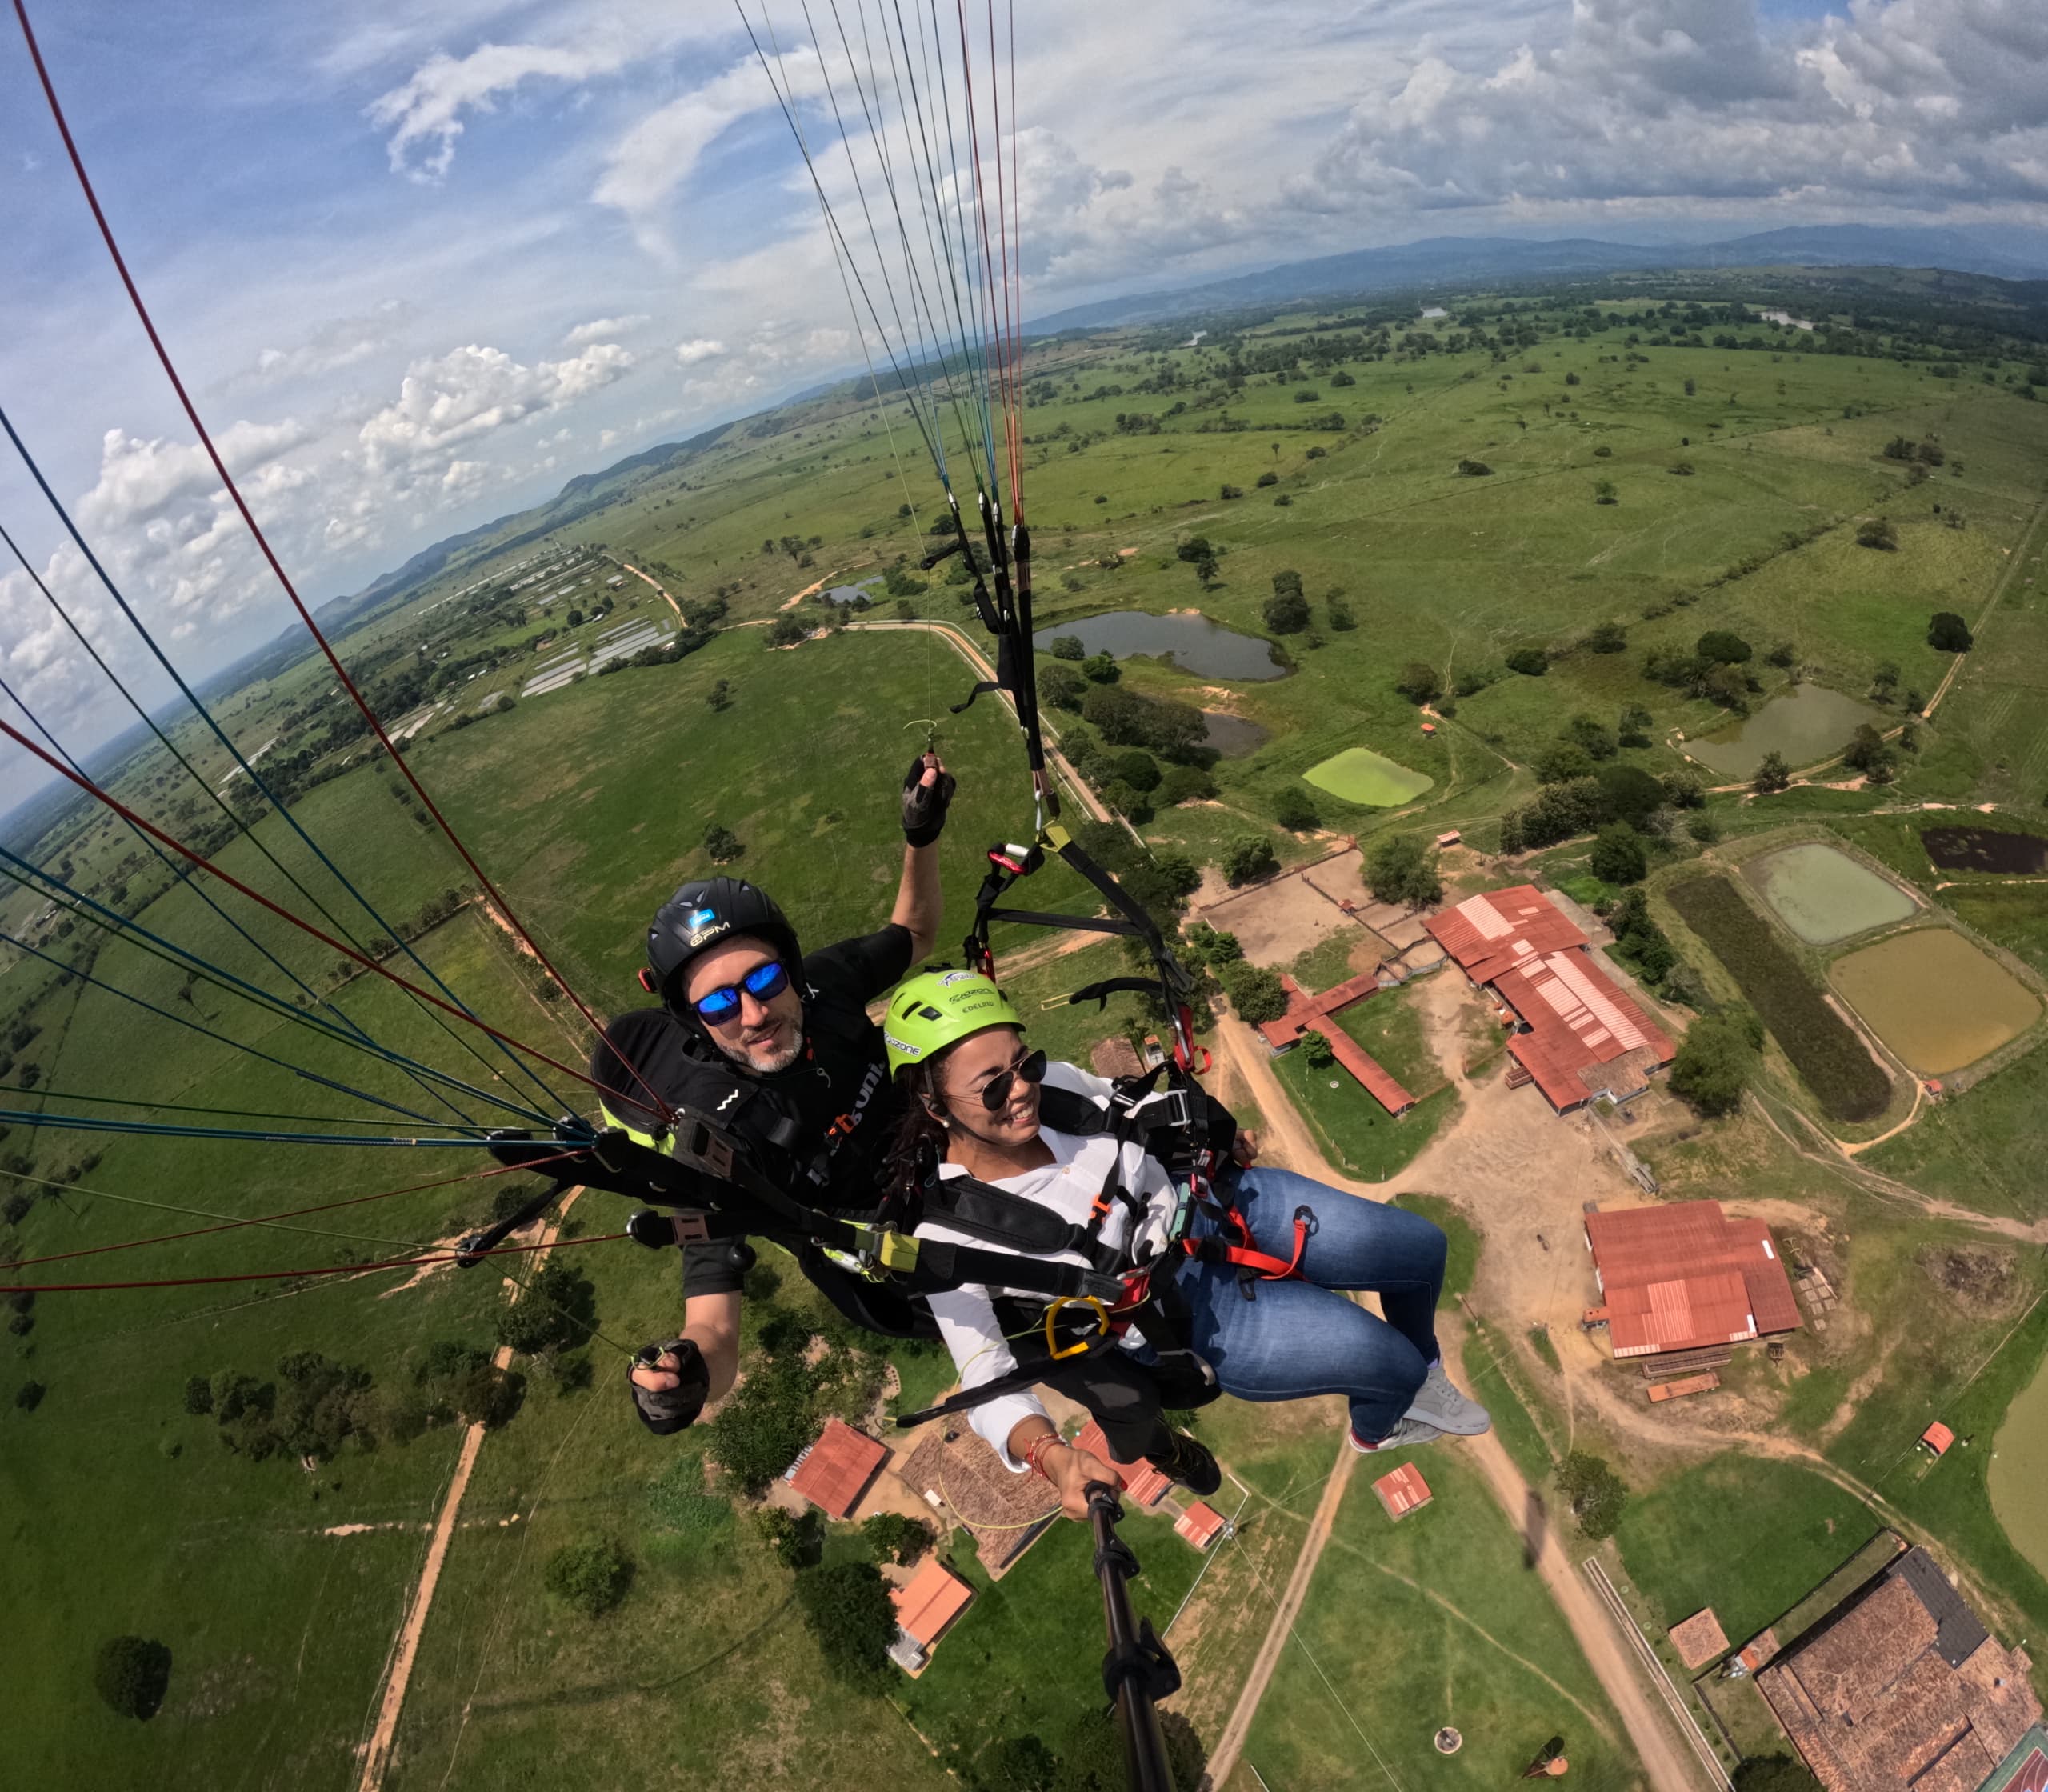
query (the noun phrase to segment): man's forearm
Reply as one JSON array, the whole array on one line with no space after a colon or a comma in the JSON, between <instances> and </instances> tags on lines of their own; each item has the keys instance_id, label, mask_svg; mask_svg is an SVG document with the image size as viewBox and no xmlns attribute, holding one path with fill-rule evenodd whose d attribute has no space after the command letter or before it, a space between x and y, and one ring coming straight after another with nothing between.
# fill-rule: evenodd
<instances>
[{"instance_id":1,"label":"man's forearm","mask_svg":"<svg viewBox=\"0 0 2048 1792\"><path fill-rule=\"evenodd\" d=\"M737 1374L741 1294L733 1293L695 1296L685 1301L685 1323L680 1336L696 1345L704 1361L709 1380L708 1399L718 1400L731 1390Z\"/></svg>"},{"instance_id":2,"label":"man's forearm","mask_svg":"<svg viewBox=\"0 0 2048 1792\"><path fill-rule=\"evenodd\" d=\"M937 943L942 918L942 894L936 842L925 846L905 846L902 870L892 922L906 928L913 935L914 961L928 956Z\"/></svg>"}]
</instances>

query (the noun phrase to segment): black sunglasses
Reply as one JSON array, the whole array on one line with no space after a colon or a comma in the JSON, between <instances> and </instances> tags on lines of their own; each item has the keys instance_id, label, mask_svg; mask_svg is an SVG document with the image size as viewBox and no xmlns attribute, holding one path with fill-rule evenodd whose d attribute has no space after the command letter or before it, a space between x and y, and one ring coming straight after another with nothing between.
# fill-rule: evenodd
<instances>
[{"instance_id":1,"label":"black sunglasses","mask_svg":"<svg viewBox=\"0 0 2048 1792\"><path fill-rule=\"evenodd\" d=\"M764 1003L774 998L790 986L787 968L778 960L770 959L751 969L738 982L713 989L692 1004L698 1014L708 1022L718 1025L730 1019L739 1010L742 992Z\"/></svg>"},{"instance_id":2,"label":"black sunglasses","mask_svg":"<svg viewBox=\"0 0 2048 1792\"><path fill-rule=\"evenodd\" d=\"M991 1078L978 1092L981 1105L990 1113L999 1112L1011 1099L1015 1084L1020 1081L1030 1086L1042 1082L1047 1065L1046 1052L1039 1049L1028 1054L1010 1067Z\"/></svg>"}]
</instances>

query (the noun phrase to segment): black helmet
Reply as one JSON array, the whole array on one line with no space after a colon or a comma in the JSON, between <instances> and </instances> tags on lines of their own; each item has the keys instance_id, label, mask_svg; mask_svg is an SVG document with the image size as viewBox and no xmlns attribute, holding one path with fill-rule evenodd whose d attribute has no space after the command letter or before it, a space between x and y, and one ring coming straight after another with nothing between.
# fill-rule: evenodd
<instances>
[{"instance_id":1,"label":"black helmet","mask_svg":"<svg viewBox=\"0 0 2048 1792\"><path fill-rule=\"evenodd\" d=\"M685 883L658 912L647 930L647 950L650 970L642 973L642 982L673 1011L690 1018L682 996L682 973L694 959L722 941L738 934L759 937L774 946L787 968L793 984L802 987L802 950L797 934L778 905L764 892L745 880L722 876Z\"/></svg>"}]
</instances>

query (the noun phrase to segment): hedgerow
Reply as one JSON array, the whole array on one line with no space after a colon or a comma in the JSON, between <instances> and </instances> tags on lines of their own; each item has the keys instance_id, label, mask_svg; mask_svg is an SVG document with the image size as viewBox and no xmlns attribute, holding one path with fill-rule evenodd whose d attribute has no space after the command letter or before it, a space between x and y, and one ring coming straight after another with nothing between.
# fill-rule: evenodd
<instances>
[{"instance_id":1,"label":"hedgerow","mask_svg":"<svg viewBox=\"0 0 2048 1792\"><path fill-rule=\"evenodd\" d=\"M1890 1082L1856 1034L1828 1004L1814 981L1726 878L1710 876L1678 884L1668 892L1671 905L1728 970L1829 1116L1842 1121L1862 1121L1882 1113L1890 1097Z\"/></svg>"}]
</instances>

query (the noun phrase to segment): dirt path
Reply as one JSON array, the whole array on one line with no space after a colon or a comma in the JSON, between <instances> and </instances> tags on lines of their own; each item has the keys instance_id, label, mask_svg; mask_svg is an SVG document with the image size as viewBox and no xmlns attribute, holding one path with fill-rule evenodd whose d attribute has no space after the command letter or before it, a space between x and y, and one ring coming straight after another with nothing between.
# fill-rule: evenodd
<instances>
[{"instance_id":1,"label":"dirt path","mask_svg":"<svg viewBox=\"0 0 2048 1792\"><path fill-rule=\"evenodd\" d=\"M388 1658L374 1727L360 1750L361 1764L356 1792L380 1792L390 1762L397 1728L420 1642L466 1490L483 1439L485 1426L480 1421L467 1426L456 1465L434 1526L426 1560ZM500 1371L510 1367L513 1352L502 1346L493 1354L493 1366ZM580 1184L566 1192L558 1210L562 1218L583 1190ZM538 1273L550 1253L545 1248L530 1254L531 1273ZM542 1235L542 1246L552 1246L558 1232L559 1220Z\"/></svg>"},{"instance_id":2,"label":"dirt path","mask_svg":"<svg viewBox=\"0 0 2048 1792\"><path fill-rule=\"evenodd\" d=\"M1276 1602L1274 1618L1246 1677L1242 1693L1215 1745L1208 1751L1208 1784L1219 1788L1228 1781L1242 1751L1254 1718L1306 1598L1316 1566L1330 1538L1338 1506L1358 1458L1346 1442L1339 1440L1336 1466L1329 1478L1285 1590Z\"/></svg>"},{"instance_id":3,"label":"dirt path","mask_svg":"<svg viewBox=\"0 0 2048 1792\"><path fill-rule=\"evenodd\" d=\"M1461 1443L1510 1520L1523 1534L1526 1559L1530 1559L1572 1630L1627 1731L1655 1792L1698 1792L1701 1775L1652 1703L1620 1638L1590 1590L1574 1571L1545 1516L1542 1503L1515 1466L1494 1432ZM1438 1330L1447 1360L1457 1360L1462 1330L1462 1320L1447 1311L1438 1314Z\"/></svg>"},{"instance_id":4,"label":"dirt path","mask_svg":"<svg viewBox=\"0 0 2048 1792\"><path fill-rule=\"evenodd\" d=\"M680 621L686 621L676 599L656 580L650 574L629 563L620 561L616 562L626 572L641 579L650 586L669 603Z\"/></svg>"},{"instance_id":5,"label":"dirt path","mask_svg":"<svg viewBox=\"0 0 2048 1792\"><path fill-rule=\"evenodd\" d=\"M996 670L976 646L950 624L928 622L866 621L847 624L851 630L890 630L925 632L941 638L974 670L978 678L994 680ZM1114 818L1055 746L1047 732L1045 754L1070 791L1076 795L1092 819L1107 822ZM1001 700L1014 712L1006 696Z\"/></svg>"},{"instance_id":6,"label":"dirt path","mask_svg":"<svg viewBox=\"0 0 2048 1792\"><path fill-rule=\"evenodd\" d=\"M2011 551L2011 557L1971 630L1973 638L1980 637L1989 619L2026 560L2044 513L2048 513L2048 497L2038 501ZM1924 706L1923 714L1930 719L1964 668L1970 656L1966 654L1954 655L1938 686Z\"/></svg>"}]
</instances>

